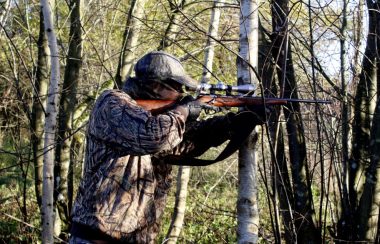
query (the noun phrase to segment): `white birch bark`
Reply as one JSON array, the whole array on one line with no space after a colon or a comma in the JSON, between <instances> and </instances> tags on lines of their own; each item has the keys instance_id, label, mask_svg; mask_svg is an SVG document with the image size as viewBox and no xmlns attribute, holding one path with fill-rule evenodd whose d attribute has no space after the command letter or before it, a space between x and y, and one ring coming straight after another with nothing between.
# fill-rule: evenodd
<instances>
[{"instance_id":1,"label":"white birch bark","mask_svg":"<svg viewBox=\"0 0 380 244\"><path fill-rule=\"evenodd\" d=\"M208 36L207 43L205 49L204 67L203 69L202 78L201 82L203 82L207 83L211 77L211 73L213 69L213 64L215 47L216 43L215 39L217 38L218 34L218 30L220 21L220 17L221 13L220 8L223 4L223 0L219 1L218 0L214 0L214 3L211 15L210 24L208 32Z\"/></svg>"},{"instance_id":2,"label":"white birch bark","mask_svg":"<svg viewBox=\"0 0 380 244\"><path fill-rule=\"evenodd\" d=\"M4 27L8 16L8 14L10 10L11 4L10 5L11 1L9 0L0 0L0 23L1 27L3 27Z\"/></svg>"},{"instance_id":3,"label":"white birch bark","mask_svg":"<svg viewBox=\"0 0 380 244\"><path fill-rule=\"evenodd\" d=\"M180 166L177 177L177 181L176 198L174 210L171 224L168 232L166 238L167 239L166 243L171 244L176 243L178 239L182 229L185 215L186 207L186 203L188 184L190 176L191 170L190 166Z\"/></svg>"},{"instance_id":4,"label":"white birch bark","mask_svg":"<svg viewBox=\"0 0 380 244\"><path fill-rule=\"evenodd\" d=\"M45 29L48 39L49 47L51 55L51 72L46 109L45 125L44 152L43 179L42 208L42 243L54 243L54 210L53 201L54 179L54 161L55 157L54 152L54 148L56 129L56 124L58 111L59 91L59 82L60 78L59 67L59 61L57 41L54 29L51 6L50 2L47 0L41 0L41 7L43 12Z\"/></svg>"},{"instance_id":5,"label":"white birch bark","mask_svg":"<svg viewBox=\"0 0 380 244\"><path fill-rule=\"evenodd\" d=\"M238 221L238 243L257 243L258 239L258 229L259 221L256 172L257 172L256 151L256 146L257 136L253 133L239 151L239 186L237 207ZM241 0L240 31L240 49L239 53L240 57L237 61L237 65L238 84L256 83L257 79L253 71L247 63L248 61L251 67L257 68L258 64L258 0Z\"/></svg>"}]
</instances>

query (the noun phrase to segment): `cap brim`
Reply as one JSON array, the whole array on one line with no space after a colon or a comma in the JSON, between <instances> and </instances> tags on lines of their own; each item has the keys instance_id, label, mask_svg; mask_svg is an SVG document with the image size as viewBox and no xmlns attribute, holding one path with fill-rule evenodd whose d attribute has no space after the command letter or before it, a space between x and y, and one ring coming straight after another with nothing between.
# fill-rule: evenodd
<instances>
[{"instance_id":1,"label":"cap brim","mask_svg":"<svg viewBox=\"0 0 380 244\"><path fill-rule=\"evenodd\" d=\"M181 84L186 86L188 88L196 89L198 85L198 81L188 76L183 76L179 77L171 77L175 80Z\"/></svg>"}]
</instances>

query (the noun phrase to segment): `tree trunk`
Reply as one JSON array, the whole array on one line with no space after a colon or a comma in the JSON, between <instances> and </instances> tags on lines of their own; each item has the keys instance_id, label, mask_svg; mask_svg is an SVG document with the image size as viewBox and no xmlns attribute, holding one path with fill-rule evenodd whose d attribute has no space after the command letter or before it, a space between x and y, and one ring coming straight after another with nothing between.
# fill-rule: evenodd
<instances>
[{"instance_id":1,"label":"tree trunk","mask_svg":"<svg viewBox=\"0 0 380 244\"><path fill-rule=\"evenodd\" d=\"M319 243L320 236L314 224L313 217L315 213L313 208L312 201L311 181L310 178L306 155L306 145L300 107L297 103L285 106L284 113L287 127L289 147L290 162L291 166L293 184L294 202L293 208L295 212L294 216L296 229L298 229L298 236L297 238L299 243ZM298 98L296 85L295 83L294 70L292 70L292 61L289 47L287 58L288 56L287 67L286 65L287 81L291 83L285 84L284 97Z\"/></svg>"},{"instance_id":2,"label":"tree trunk","mask_svg":"<svg viewBox=\"0 0 380 244\"><path fill-rule=\"evenodd\" d=\"M378 180L380 177L380 127L380 71L380 39L379 35L380 31L380 2L367 1L367 5L369 13L369 35L371 35L371 44L369 48L374 57L371 55L372 58L369 70L372 79L368 79L373 82L372 87L376 86L377 90L377 102L373 118L369 145L370 155L370 163L365 172L365 182L363 188L363 192L360 199L356 214L358 221L355 222L357 229L356 240L359 241L376 242L380 233L378 228L379 224L379 216L380 210L379 206L380 198L380 181ZM367 98L367 103L364 102L367 108L370 113L374 99ZM365 160L367 155L363 155L361 159ZM365 64L366 58L363 61L363 69Z\"/></svg>"},{"instance_id":3,"label":"tree trunk","mask_svg":"<svg viewBox=\"0 0 380 244\"><path fill-rule=\"evenodd\" d=\"M257 243L258 239L259 219L257 187L257 181L256 177L257 171L256 152L257 134L255 130L239 150L239 185L237 206L238 222L238 227L237 231L238 237L238 243ZM253 68L257 70L258 62L258 14L259 0L245 0L240 3L241 16L240 14L240 25L239 56L237 60L237 76L239 85L253 83L258 83Z\"/></svg>"},{"instance_id":4,"label":"tree trunk","mask_svg":"<svg viewBox=\"0 0 380 244\"><path fill-rule=\"evenodd\" d=\"M54 172L55 152L54 148L55 144L55 139L59 100L59 83L60 77L59 56L56 36L54 31L54 27L50 2L47 0L41 0L41 6L43 13L45 30L47 35L51 57L51 72L49 88L46 107L46 113L44 131L45 131L44 150L43 181L42 208L42 243L54 243L54 204L53 200L54 182Z\"/></svg>"},{"instance_id":5,"label":"tree trunk","mask_svg":"<svg viewBox=\"0 0 380 244\"><path fill-rule=\"evenodd\" d=\"M71 146L73 139L73 134L75 129L73 126L73 119L75 107L77 104L77 88L80 81L80 72L82 65L82 36L81 13L81 0L72 0L69 2L70 18L70 32L69 37L70 39L63 83L63 87L61 95L59 113L58 143L56 152L57 162L55 194L55 199L58 210L59 216L62 221L64 231L68 231L69 218L71 207L68 203L73 201L68 197L73 195L68 190L70 183L68 180L70 164L71 150Z\"/></svg>"},{"instance_id":6,"label":"tree trunk","mask_svg":"<svg viewBox=\"0 0 380 244\"><path fill-rule=\"evenodd\" d=\"M177 181L176 198L174 210L171 222L166 238L166 243L171 244L176 243L178 239L181 232L185 215L186 208L187 188L190 176L191 169L190 166L180 166L177 177Z\"/></svg>"},{"instance_id":7,"label":"tree trunk","mask_svg":"<svg viewBox=\"0 0 380 244\"><path fill-rule=\"evenodd\" d=\"M341 174L342 194L341 207L342 215L347 216L352 216L352 213L349 201L348 182L348 152L349 120L349 104L347 91L346 72L346 56L347 52L346 48L347 16L347 6L348 2L347 0L343 0L342 19L342 25L340 29L340 65L341 91L342 89L341 98L341 115L342 117L341 122L342 134L341 138L342 150L342 161ZM350 223L342 223L347 224L347 228Z\"/></svg>"},{"instance_id":8,"label":"tree trunk","mask_svg":"<svg viewBox=\"0 0 380 244\"><path fill-rule=\"evenodd\" d=\"M294 199L291 210L295 211L294 212L295 227L298 232L297 239L298 243L319 243L320 236L314 224L313 220L314 210L312 204L312 194L306 155L306 144L304 134L303 124L301 116L300 107L298 103L285 105L284 113L286 122L286 126L288 134L289 152L292 176ZM291 48L288 45L289 41L288 32L288 24L287 20L289 11L287 0L277 0L272 3L273 37L273 55L276 61L278 78L280 82L281 96L298 99L297 87L294 68L292 62Z\"/></svg>"},{"instance_id":9,"label":"tree trunk","mask_svg":"<svg viewBox=\"0 0 380 244\"><path fill-rule=\"evenodd\" d=\"M284 138L286 132L282 123L275 123L276 127L276 134L274 137L276 143L275 152L275 159L273 160L274 166L274 186L277 190L280 208L280 212L282 216L282 220L284 229L284 236L286 243L295 243L297 240L297 233L294 220L293 214L293 210L294 194L292 190L288 167L288 163L286 158ZM278 119L281 117L277 116L278 117L274 117Z\"/></svg>"},{"instance_id":10,"label":"tree trunk","mask_svg":"<svg viewBox=\"0 0 380 244\"><path fill-rule=\"evenodd\" d=\"M171 224L169 228L168 233L166 237L169 243L176 243L182 229L184 219L184 215L186 206L187 188L191 171L191 168L187 166L180 166L177 178L177 189L175 206ZM204 64L205 68L201 78L201 82L207 82L209 77L211 76L213 59L214 59L214 46L215 42L214 39L217 38L219 22L220 20L220 10L218 7L220 4L215 0L211 15L207 44L206 44Z\"/></svg>"},{"instance_id":11,"label":"tree trunk","mask_svg":"<svg viewBox=\"0 0 380 244\"><path fill-rule=\"evenodd\" d=\"M323 150L323 146L324 138L322 134L322 130L323 124L320 119L322 116L320 107L317 103L314 107L315 114L314 115L317 133L317 137L316 146L318 153L315 153L315 159L317 162L319 157L319 161L320 177L321 179L319 183L320 187L319 188L321 193L319 200L319 213L318 220L320 224L320 231L319 238L322 238L322 242L325 243L325 238L326 220L325 220L323 207L325 202L327 203L328 201L324 199L325 187L325 162ZM313 19L313 12L311 6L311 0L307 3L309 4L308 12L309 22L308 20L309 28L309 48L311 56L311 73L313 98L317 99L318 88L317 87L317 75L315 61L316 57L315 52L315 39L314 35L315 25ZM323 236L321 234L323 230Z\"/></svg>"},{"instance_id":12,"label":"tree trunk","mask_svg":"<svg viewBox=\"0 0 380 244\"><path fill-rule=\"evenodd\" d=\"M165 51L168 47L172 45L175 40L175 38L180 27L179 23L180 15L180 11L178 10L183 10L184 7L186 3L186 0L180 0L182 1L178 4L174 4L174 2L170 1L170 7L172 12L169 21L169 23L166 29L163 37L157 50L160 50Z\"/></svg>"},{"instance_id":13,"label":"tree trunk","mask_svg":"<svg viewBox=\"0 0 380 244\"><path fill-rule=\"evenodd\" d=\"M203 69L201 82L208 83L211 77L211 73L213 69L213 65L215 48L216 43L215 39L216 39L218 35L218 31L220 20L220 8L223 4L223 1L221 1L215 0L213 6L208 33L208 36L206 45L205 50L204 67Z\"/></svg>"},{"instance_id":14,"label":"tree trunk","mask_svg":"<svg viewBox=\"0 0 380 244\"><path fill-rule=\"evenodd\" d=\"M42 200L43 162L43 152L44 142L43 137L44 133L45 113L45 108L50 66L50 52L44 27L43 14L41 9L40 16L40 25L39 38L37 43L38 47L38 56L36 76L33 92L35 99L32 106L31 121L31 125L32 133L31 137L33 156L33 160L35 172L35 192L38 205L41 209Z\"/></svg>"},{"instance_id":15,"label":"tree trunk","mask_svg":"<svg viewBox=\"0 0 380 244\"><path fill-rule=\"evenodd\" d=\"M269 145L271 154L272 178L272 187L273 193L267 195L273 203L273 211L274 219L272 224L273 228L273 234L275 239L275 243L281 243L281 234L280 215L281 215L284 228L284 237L287 243L291 243L295 241L296 235L291 211L288 210L292 208L290 204L293 200L293 196L286 157L284 139L285 130L282 122L280 122L281 106L272 107L271 113L268 118ZM263 84L264 92L264 97L278 97L278 86L274 81L275 66L273 60L270 40L268 40L262 27L260 25L259 50L259 72L261 80Z\"/></svg>"},{"instance_id":16,"label":"tree trunk","mask_svg":"<svg viewBox=\"0 0 380 244\"><path fill-rule=\"evenodd\" d=\"M9 10L10 10L11 5L11 1L9 0L4 0L6 1L1 1L0 4L0 26L5 26L5 23L7 19Z\"/></svg>"},{"instance_id":17,"label":"tree trunk","mask_svg":"<svg viewBox=\"0 0 380 244\"><path fill-rule=\"evenodd\" d=\"M380 198L380 181L378 180L380 177L380 139L380 102L378 102L376 106L376 110L374 115L373 126L371 133L371 139L370 143L371 147L371 157L370 166L367 168L365 176L366 176L363 193L360 199L358 210L356 214L356 222L355 222L357 229L357 241L365 241L375 243L376 238L378 234L379 208Z\"/></svg>"},{"instance_id":18,"label":"tree trunk","mask_svg":"<svg viewBox=\"0 0 380 244\"><path fill-rule=\"evenodd\" d=\"M360 74L355 96L353 128L352 149L351 155L348 164L348 180L349 202L342 211L338 227L338 237L343 240L355 240L356 222L355 211L358 206L359 198L363 192L364 178L363 176L366 166L370 160L370 149L369 145L370 137L371 124L374 112L376 101L376 88L377 84L376 79L376 63L378 59L377 49L376 45L377 41L377 31L379 19L379 9L375 9L375 4L371 1L367 1L368 15L368 31L366 47L362 62L362 69Z\"/></svg>"},{"instance_id":19,"label":"tree trunk","mask_svg":"<svg viewBox=\"0 0 380 244\"><path fill-rule=\"evenodd\" d=\"M144 6L147 0L131 0L130 9L128 13L127 20L126 28L124 32L123 39L122 48L116 75L116 81L115 88L121 89L126 78L130 75L132 71L136 48L139 40L141 23L140 22L143 16L144 12Z\"/></svg>"}]
</instances>

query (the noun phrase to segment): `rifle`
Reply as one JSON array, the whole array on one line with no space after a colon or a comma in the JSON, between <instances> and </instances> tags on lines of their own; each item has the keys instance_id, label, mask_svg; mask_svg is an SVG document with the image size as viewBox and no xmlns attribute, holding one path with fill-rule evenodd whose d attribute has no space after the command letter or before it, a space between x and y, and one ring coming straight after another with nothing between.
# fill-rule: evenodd
<instances>
[{"instance_id":1,"label":"rifle","mask_svg":"<svg viewBox=\"0 0 380 244\"><path fill-rule=\"evenodd\" d=\"M256 105L285 105L289 103L307 103L328 104L332 101L324 100L302 99L286 98L261 97L250 95L255 91L255 87L249 84L236 86L226 85L222 83L213 84L201 83L196 89L190 90L196 93L195 99L201 103L203 107L209 108L216 107L240 107ZM174 106L177 102L176 100L136 100L137 104L145 109L154 113L159 113Z\"/></svg>"}]
</instances>

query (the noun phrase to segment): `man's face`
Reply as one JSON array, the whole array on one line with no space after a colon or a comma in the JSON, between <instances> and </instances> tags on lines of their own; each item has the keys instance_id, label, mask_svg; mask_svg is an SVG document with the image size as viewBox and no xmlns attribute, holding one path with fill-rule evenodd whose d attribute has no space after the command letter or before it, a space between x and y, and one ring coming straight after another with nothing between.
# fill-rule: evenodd
<instances>
[{"instance_id":1,"label":"man's face","mask_svg":"<svg viewBox=\"0 0 380 244\"><path fill-rule=\"evenodd\" d=\"M176 100L183 96L183 91L182 86L184 86L176 81L172 80L169 79L164 81L152 82L151 87L152 94L153 93L158 95L159 99L166 100Z\"/></svg>"},{"instance_id":2,"label":"man's face","mask_svg":"<svg viewBox=\"0 0 380 244\"><path fill-rule=\"evenodd\" d=\"M134 78L129 78L126 82L123 88L125 92L126 92L135 99L149 99L172 100L177 100L185 95L184 88L183 90L183 85L176 81L170 79L164 80L158 80L154 79L146 80L141 80Z\"/></svg>"}]
</instances>

